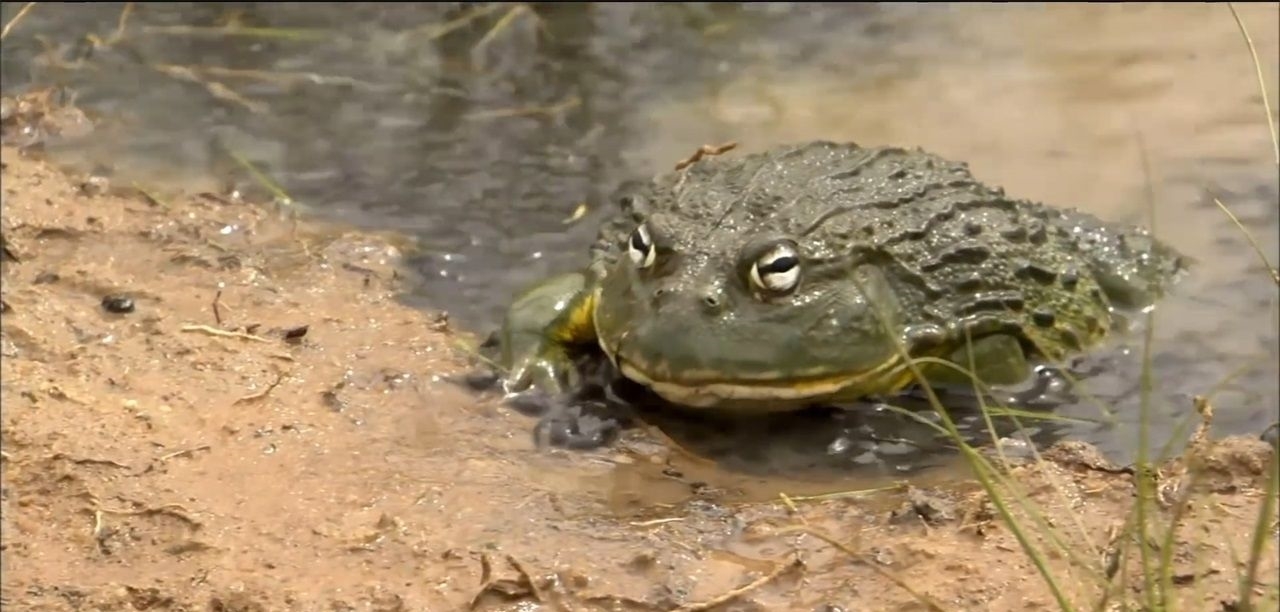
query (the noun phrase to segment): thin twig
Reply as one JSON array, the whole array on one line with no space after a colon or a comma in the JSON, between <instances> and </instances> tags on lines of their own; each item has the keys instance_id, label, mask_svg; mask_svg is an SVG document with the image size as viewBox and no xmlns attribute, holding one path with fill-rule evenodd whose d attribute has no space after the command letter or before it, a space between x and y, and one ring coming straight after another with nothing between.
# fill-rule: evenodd
<instances>
[{"instance_id":1,"label":"thin twig","mask_svg":"<svg viewBox=\"0 0 1280 612\"><path fill-rule=\"evenodd\" d=\"M721 145L703 145L690 156L676 164L674 168L677 171L683 170L706 157L720 155L738 147L738 142L729 142Z\"/></svg>"},{"instance_id":2,"label":"thin twig","mask_svg":"<svg viewBox=\"0 0 1280 612\"><path fill-rule=\"evenodd\" d=\"M218 290L215 294L212 304L212 309L215 320L215 324L220 327L222 323L222 318L219 305L222 294L222 290Z\"/></svg>"},{"instance_id":3,"label":"thin twig","mask_svg":"<svg viewBox=\"0 0 1280 612\"><path fill-rule=\"evenodd\" d=\"M232 405L255 401L264 398L273 390L280 385L284 378L283 373L277 373L275 380L262 390L258 392L246 395L239 398Z\"/></svg>"},{"instance_id":4,"label":"thin twig","mask_svg":"<svg viewBox=\"0 0 1280 612\"><path fill-rule=\"evenodd\" d=\"M642 527L652 526L677 522L685 520L683 517L671 517L669 518L655 519L643 521L634 521L629 523L631 526Z\"/></svg>"},{"instance_id":5,"label":"thin twig","mask_svg":"<svg viewBox=\"0 0 1280 612\"><path fill-rule=\"evenodd\" d=\"M162 514L175 517L193 527L198 527L202 524L197 520L188 515L189 510L179 504L174 503L170 503L155 507L146 507L136 510L110 509L95 505L95 513L113 514L124 516L137 516Z\"/></svg>"},{"instance_id":6,"label":"thin twig","mask_svg":"<svg viewBox=\"0 0 1280 612\"><path fill-rule=\"evenodd\" d=\"M528 586L532 594L537 602L544 602L549 600L543 591L538 585L528 570L512 555L506 555L507 562L518 573L520 577Z\"/></svg>"},{"instance_id":7,"label":"thin twig","mask_svg":"<svg viewBox=\"0 0 1280 612\"><path fill-rule=\"evenodd\" d=\"M2 41L19 22L36 6L37 2L28 2L4 25L2 30L0 30L0 41Z\"/></svg>"},{"instance_id":8,"label":"thin twig","mask_svg":"<svg viewBox=\"0 0 1280 612\"><path fill-rule=\"evenodd\" d=\"M157 461L163 462L180 456L188 456L196 452L201 451L210 450L211 446L207 444L204 444L199 446L175 451L168 453L157 458Z\"/></svg>"},{"instance_id":9,"label":"thin twig","mask_svg":"<svg viewBox=\"0 0 1280 612\"><path fill-rule=\"evenodd\" d=\"M798 557L787 563L781 563L771 572L739 588L733 589L711 599L700 602L685 604L671 610L671 612L701 612L712 609L734 599L759 588L786 573L804 566Z\"/></svg>"},{"instance_id":10,"label":"thin twig","mask_svg":"<svg viewBox=\"0 0 1280 612\"><path fill-rule=\"evenodd\" d=\"M271 341L265 338L251 334L240 332L223 330L205 325L186 325L181 328L181 332L197 332L220 337L238 338L253 341L265 343L270 343Z\"/></svg>"},{"instance_id":11,"label":"thin twig","mask_svg":"<svg viewBox=\"0 0 1280 612\"><path fill-rule=\"evenodd\" d=\"M798 496L781 494L785 502L810 501L824 501L829 500L862 497L882 492L901 490L905 490L908 484L904 481L882 486L858 490L840 491L816 495Z\"/></svg>"},{"instance_id":12,"label":"thin twig","mask_svg":"<svg viewBox=\"0 0 1280 612\"><path fill-rule=\"evenodd\" d=\"M92 534L95 540L100 541L103 539L103 530L105 526L103 511L95 508L93 511L93 516L94 520L92 528Z\"/></svg>"},{"instance_id":13,"label":"thin twig","mask_svg":"<svg viewBox=\"0 0 1280 612\"><path fill-rule=\"evenodd\" d=\"M56 460L59 459L64 459L79 465L102 465L124 469L130 469L130 466L113 460L92 458L80 458L71 456L64 453L56 453L49 458Z\"/></svg>"}]
</instances>

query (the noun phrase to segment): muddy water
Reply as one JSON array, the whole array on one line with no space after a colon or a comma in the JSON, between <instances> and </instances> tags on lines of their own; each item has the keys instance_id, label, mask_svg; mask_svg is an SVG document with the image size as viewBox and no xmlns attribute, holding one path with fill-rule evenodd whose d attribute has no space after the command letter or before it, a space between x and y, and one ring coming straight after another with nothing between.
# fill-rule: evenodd
<instances>
[{"instance_id":1,"label":"muddy water","mask_svg":"<svg viewBox=\"0 0 1280 612\"><path fill-rule=\"evenodd\" d=\"M4 44L3 85L6 92L45 82L72 85L81 104L106 118L95 137L55 147L68 158L92 161L121 176L253 188L253 182L225 153L232 150L271 174L294 199L316 213L369 227L400 229L420 241L411 260L423 279L409 301L446 311L479 332L492 325L514 290L541 276L581 265L587 244L617 182L663 169L701 144L737 139L747 151L808 137L921 147L970 162L975 174L1015 195L1088 210L1109 219L1145 224L1199 262L1193 275L1155 311L1152 322L1153 442L1181 439L1193 394L1214 393L1219 434L1259 431L1279 407L1276 293L1243 236L1212 202L1214 196L1229 204L1272 261L1278 260L1276 171L1252 63L1224 6L1038 5L965 6L603 5L591 8L482 9L442 6L238 4L143 5L130 13L122 37L103 47L83 42L88 31L108 41L117 27L120 5L40 6ZM922 432L904 433L893 417L869 415L819 423L764 449L740 452L754 438L695 432L744 468L763 462L847 466L916 453ZM1122 457L1136 449L1143 343L1136 333L1094 356L1083 394L1057 411L1090 424L1036 428L1037 439L1073 434ZM1278 37L1276 5L1243 5L1275 99ZM228 22L273 29L254 36L228 36L210 30ZM575 222L566 221L585 202L589 213Z\"/></svg>"}]
</instances>

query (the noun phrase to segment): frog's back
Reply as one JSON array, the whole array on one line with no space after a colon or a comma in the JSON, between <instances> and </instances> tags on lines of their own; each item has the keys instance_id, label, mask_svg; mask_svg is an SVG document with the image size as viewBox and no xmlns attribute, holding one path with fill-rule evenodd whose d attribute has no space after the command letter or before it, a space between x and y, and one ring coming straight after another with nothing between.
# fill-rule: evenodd
<instances>
[{"instance_id":1,"label":"frog's back","mask_svg":"<svg viewBox=\"0 0 1280 612\"><path fill-rule=\"evenodd\" d=\"M602 230L595 257L610 261L617 256L621 236L642 216L659 212L679 221L675 230L703 237L708 244L739 242L751 233L772 232L794 236L809 258L848 261L850 269L869 264L882 269L906 315L897 324L950 339L969 334L1007 333L1023 339L1039 353L1054 358L1089 346L1111 328L1112 308L1139 308L1150 303L1171 284L1186 264L1183 258L1142 229L1111 224L1085 213L1007 197L1002 189L981 183L972 176L967 165L917 150L817 141L735 158L707 158L683 170L664 174L630 194L644 209L634 207Z\"/></svg>"}]
</instances>

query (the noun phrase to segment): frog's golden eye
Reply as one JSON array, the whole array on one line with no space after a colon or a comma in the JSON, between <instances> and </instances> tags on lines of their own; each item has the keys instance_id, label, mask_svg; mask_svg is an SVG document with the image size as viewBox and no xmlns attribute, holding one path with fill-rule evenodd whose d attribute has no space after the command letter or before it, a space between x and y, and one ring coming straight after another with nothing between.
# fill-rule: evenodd
<instances>
[{"instance_id":1,"label":"frog's golden eye","mask_svg":"<svg viewBox=\"0 0 1280 612\"><path fill-rule=\"evenodd\" d=\"M800 279L801 268L799 255L796 249L792 244L785 242L780 242L762 253L752 265L749 274L752 285L758 289L778 294L786 293L795 289Z\"/></svg>"},{"instance_id":2,"label":"frog's golden eye","mask_svg":"<svg viewBox=\"0 0 1280 612\"><path fill-rule=\"evenodd\" d=\"M628 240L627 245L628 254L631 260L638 268L645 269L653 265L656 257L656 252L652 238L646 225L641 223L633 232Z\"/></svg>"}]
</instances>

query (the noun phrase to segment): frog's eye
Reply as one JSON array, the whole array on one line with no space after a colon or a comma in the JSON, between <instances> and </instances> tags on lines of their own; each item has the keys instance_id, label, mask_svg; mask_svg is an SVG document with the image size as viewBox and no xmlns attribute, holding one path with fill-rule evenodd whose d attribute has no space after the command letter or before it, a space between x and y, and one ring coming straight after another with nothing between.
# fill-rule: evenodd
<instances>
[{"instance_id":1,"label":"frog's eye","mask_svg":"<svg viewBox=\"0 0 1280 612\"><path fill-rule=\"evenodd\" d=\"M794 246L784 242L775 245L763 252L751 267L749 275L752 284L758 289L774 293L786 293L792 291L797 285L800 278L800 258Z\"/></svg>"},{"instance_id":2,"label":"frog's eye","mask_svg":"<svg viewBox=\"0 0 1280 612\"><path fill-rule=\"evenodd\" d=\"M643 269L652 266L655 260L655 248L649 230L645 224L640 224L633 232L628 240L627 246L628 254L632 262L639 268Z\"/></svg>"}]
</instances>

